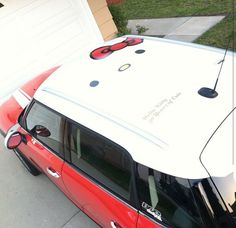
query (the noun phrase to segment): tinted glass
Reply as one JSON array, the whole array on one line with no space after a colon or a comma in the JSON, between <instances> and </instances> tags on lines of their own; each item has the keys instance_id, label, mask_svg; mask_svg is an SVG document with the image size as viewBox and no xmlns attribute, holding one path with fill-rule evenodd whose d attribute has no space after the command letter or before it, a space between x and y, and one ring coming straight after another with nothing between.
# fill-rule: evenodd
<instances>
[{"instance_id":1,"label":"tinted glass","mask_svg":"<svg viewBox=\"0 0 236 228\"><path fill-rule=\"evenodd\" d=\"M221 196L224 201L225 206L227 209L227 210L233 219L234 221L232 227L236 227L236 182L235 180L236 178L234 173L231 174L224 177L212 177L212 179L214 182ZM225 222L219 227L230 227L229 225L225 226L226 222ZM224 215L224 213L221 214Z\"/></svg>"},{"instance_id":2,"label":"tinted glass","mask_svg":"<svg viewBox=\"0 0 236 228\"><path fill-rule=\"evenodd\" d=\"M144 213L148 214L151 218L155 219L159 222L175 227L188 228L193 228L202 227L202 223L197 209L195 205L195 201L192 194L188 180L172 176L153 170L139 164L137 169L138 173L137 181L138 185L138 190L141 207Z\"/></svg>"},{"instance_id":3,"label":"tinted glass","mask_svg":"<svg viewBox=\"0 0 236 228\"><path fill-rule=\"evenodd\" d=\"M70 133L69 140L71 159L72 163L77 167L97 181L102 185L127 200L131 199L130 198L130 192L131 170L131 162L130 158L125 150L107 139L89 130L80 127L74 124L70 125Z\"/></svg>"},{"instance_id":4,"label":"tinted glass","mask_svg":"<svg viewBox=\"0 0 236 228\"><path fill-rule=\"evenodd\" d=\"M38 140L58 154L62 155L63 149L63 119L60 115L44 106L40 104L36 103L34 103L29 112L26 118L26 124L27 130L33 134L35 138L39 139ZM36 135L34 130L36 126L42 126L49 130L50 135L44 134L44 136L41 136L37 134Z\"/></svg>"}]
</instances>

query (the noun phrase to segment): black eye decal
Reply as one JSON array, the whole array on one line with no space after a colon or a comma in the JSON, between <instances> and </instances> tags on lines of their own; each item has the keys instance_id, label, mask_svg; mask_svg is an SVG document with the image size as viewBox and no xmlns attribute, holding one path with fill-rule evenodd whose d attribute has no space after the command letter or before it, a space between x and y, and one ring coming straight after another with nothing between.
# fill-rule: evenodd
<instances>
[{"instance_id":1,"label":"black eye decal","mask_svg":"<svg viewBox=\"0 0 236 228\"><path fill-rule=\"evenodd\" d=\"M146 51L143 49L139 49L134 52L137 54L142 54Z\"/></svg>"},{"instance_id":2,"label":"black eye decal","mask_svg":"<svg viewBox=\"0 0 236 228\"><path fill-rule=\"evenodd\" d=\"M96 87L99 83L99 81L93 80L95 81L91 81L89 85L91 86L89 87Z\"/></svg>"}]
</instances>

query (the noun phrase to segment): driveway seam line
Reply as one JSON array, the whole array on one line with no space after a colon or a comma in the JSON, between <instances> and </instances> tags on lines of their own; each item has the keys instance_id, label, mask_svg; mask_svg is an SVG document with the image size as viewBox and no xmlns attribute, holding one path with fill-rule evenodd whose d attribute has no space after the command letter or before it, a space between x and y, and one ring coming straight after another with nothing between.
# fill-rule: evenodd
<instances>
[{"instance_id":1,"label":"driveway seam line","mask_svg":"<svg viewBox=\"0 0 236 228\"><path fill-rule=\"evenodd\" d=\"M164 36L167 36L174 32L175 31L188 22L194 17L192 16L188 16L190 17L187 17L185 21L180 25L175 28L172 32L170 32ZM188 19L187 20L187 18L188 18Z\"/></svg>"},{"instance_id":2,"label":"driveway seam line","mask_svg":"<svg viewBox=\"0 0 236 228\"><path fill-rule=\"evenodd\" d=\"M71 216L72 217L59 228L61 228L65 227L65 225L69 223L75 216L81 212L81 210L78 210L75 214Z\"/></svg>"}]
</instances>

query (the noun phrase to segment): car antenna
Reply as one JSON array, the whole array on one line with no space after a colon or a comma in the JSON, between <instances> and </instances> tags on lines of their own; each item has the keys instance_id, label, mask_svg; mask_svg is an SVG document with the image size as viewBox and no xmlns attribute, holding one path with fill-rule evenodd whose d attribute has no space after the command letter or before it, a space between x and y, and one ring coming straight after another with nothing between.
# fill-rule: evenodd
<instances>
[{"instance_id":1,"label":"car antenna","mask_svg":"<svg viewBox=\"0 0 236 228\"><path fill-rule=\"evenodd\" d=\"M218 82L221 72L225 59L227 52L229 48L230 41L230 37L229 39L226 50L225 51L223 59L218 62L217 64L221 64L219 72L213 89L205 87L202 87L202 88L198 90L198 94L199 94L204 97L209 98L214 98L218 96L218 94L216 90L216 89Z\"/></svg>"}]
</instances>

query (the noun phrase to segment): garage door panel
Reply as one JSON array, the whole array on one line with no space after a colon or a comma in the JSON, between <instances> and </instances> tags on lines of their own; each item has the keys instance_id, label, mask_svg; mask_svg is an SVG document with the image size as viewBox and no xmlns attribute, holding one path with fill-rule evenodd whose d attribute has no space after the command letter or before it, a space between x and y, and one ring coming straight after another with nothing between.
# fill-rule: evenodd
<instances>
[{"instance_id":1,"label":"garage door panel","mask_svg":"<svg viewBox=\"0 0 236 228\"><path fill-rule=\"evenodd\" d=\"M27 80L39 73L56 64L61 64L81 54L90 47L94 47L104 41L86 0L23 0L19 1L13 0L9 0L5 2L2 1L4 5L0 10L0 32L1 30L0 42L2 44L0 55L1 66L0 73L0 103L9 94Z\"/></svg>"}]
</instances>

